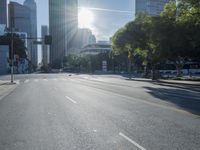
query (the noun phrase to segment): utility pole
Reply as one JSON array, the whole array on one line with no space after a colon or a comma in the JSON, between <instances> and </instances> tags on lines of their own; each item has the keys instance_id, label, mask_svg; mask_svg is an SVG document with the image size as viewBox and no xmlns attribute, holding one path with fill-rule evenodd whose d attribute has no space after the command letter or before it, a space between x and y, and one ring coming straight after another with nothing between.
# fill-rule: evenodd
<instances>
[{"instance_id":1,"label":"utility pole","mask_svg":"<svg viewBox=\"0 0 200 150\"><path fill-rule=\"evenodd\" d=\"M11 71L11 84L14 84L14 34L15 30L14 32L15 24L15 19L18 18L23 18L24 20L24 17L14 17L14 9L12 5L9 7L9 17L10 25L9 29L10 27L11 37L11 46L10 44L11 48L11 53L10 51L11 57L10 55L11 61L11 69L10 67Z\"/></svg>"},{"instance_id":2,"label":"utility pole","mask_svg":"<svg viewBox=\"0 0 200 150\"><path fill-rule=\"evenodd\" d=\"M14 49L13 51L14 45L14 41L13 28L13 18L11 18L12 22L11 25L12 23L11 28L11 84L15 83L14 82Z\"/></svg>"}]
</instances>

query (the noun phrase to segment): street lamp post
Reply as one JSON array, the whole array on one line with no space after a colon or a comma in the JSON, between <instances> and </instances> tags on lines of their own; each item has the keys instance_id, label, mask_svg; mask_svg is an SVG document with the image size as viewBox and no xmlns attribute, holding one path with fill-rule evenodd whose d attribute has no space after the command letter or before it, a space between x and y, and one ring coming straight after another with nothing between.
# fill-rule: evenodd
<instances>
[{"instance_id":1,"label":"street lamp post","mask_svg":"<svg viewBox=\"0 0 200 150\"><path fill-rule=\"evenodd\" d=\"M11 82L13 85L14 81L14 52L13 47L14 49L13 45L14 47L14 39L13 30L13 26L11 26Z\"/></svg>"},{"instance_id":2,"label":"street lamp post","mask_svg":"<svg viewBox=\"0 0 200 150\"><path fill-rule=\"evenodd\" d=\"M13 31L15 26L14 19L17 18L23 18L24 20L24 17L14 17L13 10L14 12L13 8L14 9L12 5L9 7L10 17L10 25L11 39L11 84L14 84L14 31Z\"/></svg>"},{"instance_id":3,"label":"street lamp post","mask_svg":"<svg viewBox=\"0 0 200 150\"><path fill-rule=\"evenodd\" d=\"M11 33L11 84L15 83L14 82L14 38L13 31L14 19L15 18L11 17L11 28L10 26Z\"/></svg>"}]
</instances>

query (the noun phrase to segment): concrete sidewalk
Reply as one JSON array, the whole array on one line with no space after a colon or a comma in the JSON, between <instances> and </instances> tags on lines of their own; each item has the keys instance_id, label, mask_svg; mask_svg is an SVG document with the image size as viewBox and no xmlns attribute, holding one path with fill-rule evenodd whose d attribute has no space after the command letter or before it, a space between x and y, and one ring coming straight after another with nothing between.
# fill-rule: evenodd
<instances>
[{"instance_id":1,"label":"concrete sidewalk","mask_svg":"<svg viewBox=\"0 0 200 150\"><path fill-rule=\"evenodd\" d=\"M14 90L17 86L17 84L11 84L10 81L0 80L0 101L2 99Z\"/></svg>"}]
</instances>

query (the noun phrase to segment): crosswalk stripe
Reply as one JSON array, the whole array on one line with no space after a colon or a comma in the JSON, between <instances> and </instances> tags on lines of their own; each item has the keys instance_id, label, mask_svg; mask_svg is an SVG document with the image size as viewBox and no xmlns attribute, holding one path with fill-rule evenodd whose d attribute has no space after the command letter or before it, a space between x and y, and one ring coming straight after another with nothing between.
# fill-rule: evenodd
<instances>
[{"instance_id":1,"label":"crosswalk stripe","mask_svg":"<svg viewBox=\"0 0 200 150\"><path fill-rule=\"evenodd\" d=\"M46 82L51 80L52 82L52 80L55 81L60 81L58 80L62 81L66 81L71 79L63 78L55 78L51 79L50 80L48 79L34 79L32 80L28 79L23 80L25 81L20 81L23 83L28 83L32 81L36 82L40 82L38 81L41 80L46 81ZM20 84L20 82L19 80L14 81L17 83L15 84Z\"/></svg>"},{"instance_id":2,"label":"crosswalk stripe","mask_svg":"<svg viewBox=\"0 0 200 150\"><path fill-rule=\"evenodd\" d=\"M27 79L23 82L26 83L30 82L29 81L29 79Z\"/></svg>"},{"instance_id":3,"label":"crosswalk stripe","mask_svg":"<svg viewBox=\"0 0 200 150\"><path fill-rule=\"evenodd\" d=\"M67 79L62 78L59 80L65 81Z\"/></svg>"},{"instance_id":4,"label":"crosswalk stripe","mask_svg":"<svg viewBox=\"0 0 200 150\"><path fill-rule=\"evenodd\" d=\"M20 81L18 80L17 79L15 83L18 85L20 84Z\"/></svg>"},{"instance_id":5,"label":"crosswalk stripe","mask_svg":"<svg viewBox=\"0 0 200 150\"><path fill-rule=\"evenodd\" d=\"M35 79L34 82L38 82L38 79Z\"/></svg>"}]
</instances>

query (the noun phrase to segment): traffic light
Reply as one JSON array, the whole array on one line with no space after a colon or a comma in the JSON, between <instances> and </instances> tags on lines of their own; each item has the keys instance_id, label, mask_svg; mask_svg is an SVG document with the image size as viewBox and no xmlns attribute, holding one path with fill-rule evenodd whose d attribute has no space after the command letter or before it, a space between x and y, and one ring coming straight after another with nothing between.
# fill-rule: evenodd
<instances>
[{"instance_id":1,"label":"traffic light","mask_svg":"<svg viewBox=\"0 0 200 150\"><path fill-rule=\"evenodd\" d=\"M47 45L51 45L52 43L52 36L48 35L46 35L45 38L45 44Z\"/></svg>"}]
</instances>

